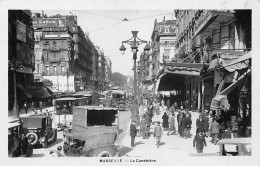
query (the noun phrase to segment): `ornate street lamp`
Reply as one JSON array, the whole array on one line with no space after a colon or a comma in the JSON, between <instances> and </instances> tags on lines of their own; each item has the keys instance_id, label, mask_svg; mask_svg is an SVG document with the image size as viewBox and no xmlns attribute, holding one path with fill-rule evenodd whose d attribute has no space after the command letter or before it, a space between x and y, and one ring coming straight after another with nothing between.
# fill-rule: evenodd
<instances>
[{"instance_id":1,"label":"ornate street lamp","mask_svg":"<svg viewBox=\"0 0 260 169\"><path fill-rule=\"evenodd\" d=\"M150 48L148 44L147 45L147 41L142 40L139 38L137 36L138 31L131 31L133 36L131 39L124 41L122 41L122 45L119 50L121 51L122 55L124 54L126 49L124 45L124 43L129 44L131 48L133 53L134 65L134 104L136 104L137 98L137 82L136 75L137 77L136 72L136 61L137 57L138 47L140 44L146 43L146 47L144 49L145 53L149 53ZM133 117L134 116L136 116L132 114L132 119L133 120L135 120L135 117Z\"/></svg>"},{"instance_id":2,"label":"ornate street lamp","mask_svg":"<svg viewBox=\"0 0 260 169\"><path fill-rule=\"evenodd\" d=\"M9 67L12 72L13 70L14 78L14 98L13 113L13 118L15 119L19 119L18 105L17 102L17 95L16 80L16 74L17 70L23 70L24 67L23 66L21 63L15 60L13 60L13 62L9 64Z\"/></svg>"}]
</instances>

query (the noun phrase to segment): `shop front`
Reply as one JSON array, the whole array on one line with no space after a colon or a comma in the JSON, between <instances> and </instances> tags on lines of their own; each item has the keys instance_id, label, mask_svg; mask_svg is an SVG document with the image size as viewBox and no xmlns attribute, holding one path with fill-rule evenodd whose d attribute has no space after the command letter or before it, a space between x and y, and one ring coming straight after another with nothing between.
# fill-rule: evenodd
<instances>
[{"instance_id":1,"label":"shop front","mask_svg":"<svg viewBox=\"0 0 260 169\"><path fill-rule=\"evenodd\" d=\"M203 95L202 84L201 71L202 71L205 65L200 63L167 63L167 65L161 70L157 76L156 90L159 91L171 91L171 95L173 98L171 102L173 104L176 100L178 103L178 105L182 105L187 109L194 111L201 109L202 105L202 93Z\"/></svg>"},{"instance_id":2,"label":"shop front","mask_svg":"<svg viewBox=\"0 0 260 169\"><path fill-rule=\"evenodd\" d=\"M218 91L216 95L212 100L211 105L211 109L214 113L219 114L221 124L223 122L224 129L231 132L231 136L236 137L251 137L251 69L250 64L251 54L250 52L240 57L236 60L230 63L223 66L226 77L230 73L237 74L233 78L233 82L224 85L224 90Z\"/></svg>"}]
</instances>

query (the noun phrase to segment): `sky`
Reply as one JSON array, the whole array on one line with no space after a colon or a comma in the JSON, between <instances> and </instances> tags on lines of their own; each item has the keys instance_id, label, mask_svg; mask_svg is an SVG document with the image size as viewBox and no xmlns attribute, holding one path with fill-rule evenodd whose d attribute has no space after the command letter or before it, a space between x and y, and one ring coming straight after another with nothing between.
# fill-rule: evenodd
<instances>
[{"instance_id":1,"label":"sky","mask_svg":"<svg viewBox=\"0 0 260 169\"><path fill-rule=\"evenodd\" d=\"M123 56L119 50L122 44L122 41L130 39L132 35L131 31L135 30L139 31L137 36L141 39L146 41L150 41L152 33L154 26L154 22L156 18L158 22L162 22L164 15L166 20L170 20L175 19L174 10L43 10L48 16L59 14L64 15L70 15L70 11L74 15L76 15L78 24L84 32L89 32L90 39L94 44L104 50L104 54L110 57L112 62L112 72L119 72L125 75L133 75L133 55L130 46L126 44L126 51ZM145 44L139 45L138 59L140 58L140 54L143 50ZM35 12L41 13L43 11L36 10L32 10L33 14ZM126 18L130 21L121 21Z\"/></svg>"}]
</instances>

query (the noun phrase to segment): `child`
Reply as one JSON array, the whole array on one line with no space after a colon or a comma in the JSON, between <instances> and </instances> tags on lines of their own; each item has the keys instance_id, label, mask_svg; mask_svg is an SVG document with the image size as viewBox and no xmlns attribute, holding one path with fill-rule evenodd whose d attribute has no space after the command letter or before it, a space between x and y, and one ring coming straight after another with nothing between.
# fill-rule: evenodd
<instances>
[{"instance_id":1,"label":"child","mask_svg":"<svg viewBox=\"0 0 260 169\"><path fill-rule=\"evenodd\" d=\"M157 124L154 129L154 137L156 138L156 142L157 148L159 148L159 144L161 140L161 136L163 135L163 129L161 125L160 127L160 122L157 122Z\"/></svg>"}]
</instances>

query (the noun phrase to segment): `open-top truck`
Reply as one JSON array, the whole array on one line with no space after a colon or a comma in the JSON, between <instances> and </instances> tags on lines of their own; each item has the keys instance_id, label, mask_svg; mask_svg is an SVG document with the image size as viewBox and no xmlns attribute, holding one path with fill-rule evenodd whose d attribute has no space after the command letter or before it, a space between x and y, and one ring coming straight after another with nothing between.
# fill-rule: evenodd
<instances>
[{"instance_id":1,"label":"open-top truck","mask_svg":"<svg viewBox=\"0 0 260 169\"><path fill-rule=\"evenodd\" d=\"M112 157L116 155L120 148L116 145L116 141L119 136L118 113L118 109L116 108L95 106L74 106L73 109L73 115L72 128L64 131L64 143L63 148L64 152L67 156L90 157Z\"/></svg>"}]
</instances>

